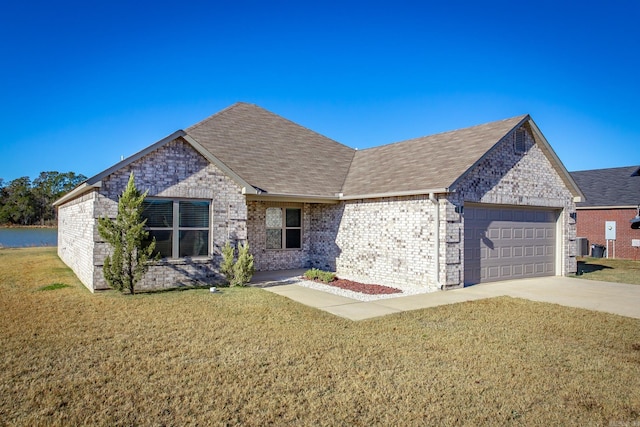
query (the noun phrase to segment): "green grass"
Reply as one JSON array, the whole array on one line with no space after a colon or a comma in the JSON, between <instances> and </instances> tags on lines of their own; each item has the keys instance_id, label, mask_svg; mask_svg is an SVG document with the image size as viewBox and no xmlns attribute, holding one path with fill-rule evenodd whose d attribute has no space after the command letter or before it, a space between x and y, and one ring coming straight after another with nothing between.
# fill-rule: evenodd
<instances>
[{"instance_id":1,"label":"green grass","mask_svg":"<svg viewBox=\"0 0 640 427\"><path fill-rule=\"evenodd\" d=\"M406 425L615 425L640 421L640 320L554 305L509 298L498 298L408 312L360 322L345 320L256 288L227 288L213 295L207 289L126 296L113 291L91 295L55 256L55 249L0 250L0 425L14 425ZM51 292L33 292L51 283L65 283L71 286Z\"/></svg>"},{"instance_id":2,"label":"green grass","mask_svg":"<svg viewBox=\"0 0 640 427\"><path fill-rule=\"evenodd\" d=\"M640 285L640 261L615 259L585 257L578 259L578 273L577 277L585 279L611 282L615 282L632 284L636 284Z\"/></svg>"},{"instance_id":3,"label":"green grass","mask_svg":"<svg viewBox=\"0 0 640 427\"><path fill-rule=\"evenodd\" d=\"M69 285L62 283L54 283L52 284L43 286L37 289L40 291L47 291L61 289L68 287L69 287Z\"/></svg>"}]
</instances>

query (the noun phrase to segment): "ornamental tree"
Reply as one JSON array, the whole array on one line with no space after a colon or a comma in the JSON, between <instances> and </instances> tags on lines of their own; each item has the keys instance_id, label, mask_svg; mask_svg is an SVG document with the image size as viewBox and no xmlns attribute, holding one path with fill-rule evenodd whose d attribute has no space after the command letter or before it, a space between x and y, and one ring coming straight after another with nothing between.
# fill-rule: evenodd
<instances>
[{"instance_id":1,"label":"ornamental tree","mask_svg":"<svg viewBox=\"0 0 640 427\"><path fill-rule=\"evenodd\" d=\"M112 248L112 253L106 257L103 268L103 274L109 286L122 292L128 290L130 294L135 294L135 284L139 281L149 268L148 262L158 259L159 254L153 255L155 247L155 238L148 245L144 245L149 233L145 229L146 220L142 216L142 204L148 192L141 193L135 186L133 171L129 178L128 183L118 202L118 211L115 220L107 217L98 218L98 231L100 235Z\"/></svg>"}]
</instances>

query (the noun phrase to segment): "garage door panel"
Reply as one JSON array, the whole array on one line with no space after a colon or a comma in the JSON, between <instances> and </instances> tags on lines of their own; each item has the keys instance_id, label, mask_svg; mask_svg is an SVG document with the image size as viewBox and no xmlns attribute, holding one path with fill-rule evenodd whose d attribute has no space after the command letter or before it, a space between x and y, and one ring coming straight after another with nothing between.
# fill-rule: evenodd
<instances>
[{"instance_id":1,"label":"garage door panel","mask_svg":"<svg viewBox=\"0 0 640 427\"><path fill-rule=\"evenodd\" d=\"M465 223L465 284L502 280L524 277L551 275L555 273L555 253L556 213L552 210L510 207L489 208L480 206L465 207L464 219Z\"/></svg>"}]
</instances>

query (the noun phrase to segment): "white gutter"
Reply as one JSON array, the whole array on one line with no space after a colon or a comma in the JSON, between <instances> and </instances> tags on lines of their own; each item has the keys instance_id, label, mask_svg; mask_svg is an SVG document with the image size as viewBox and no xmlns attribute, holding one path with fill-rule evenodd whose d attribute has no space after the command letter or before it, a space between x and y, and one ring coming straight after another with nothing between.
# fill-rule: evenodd
<instances>
[{"instance_id":1,"label":"white gutter","mask_svg":"<svg viewBox=\"0 0 640 427\"><path fill-rule=\"evenodd\" d=\"M619 209L636 209L638 205L622 205L620 206L576 206L576 210L600 210Z\"/></svg>"},{"instance_id":2,"label":"white gutter","mask_svg":"<svg viewBox=\"0 0 640 427\"><path fill-rule=\"evenodd\" d=\"M438 288L442 289L442 285L440 281L439 260L440 256L439 252L440 240L439 229L440 225L439 216L439 201L434 192L429 193L429 200L434 204L435 210L434 220L435 224L435 271L436 283Z\"/></svg>"},{"instance_id":3,"label":"white gutter","mask_svg":"<svg viewBox=\"0 0 640 427\"><path fill-rule=\"evenodd\" d=\"M378 198L397 197L419 195L424 195L429 194L430 198L432 194L441 193L450 193L449 188L439 188L435 189L410 190L382 193L375 193L355 195L349 195L345 196L341 193L338 194L339 200L346 200L365 199Z\"/></svg>"},{"instance_id":4,"label":"white gutter","mask_svg":"<svg viewBox=\"0 0 640 427\"><path fill-rule=\"evenodd\" d=\"M327 196L311 195L280 194L271 193L260 193L256 194L246 194L246 200L251 201L289 202L304 203L314 203L335 204L339 202L338 197Z\"/></svg>"}]
</instances>

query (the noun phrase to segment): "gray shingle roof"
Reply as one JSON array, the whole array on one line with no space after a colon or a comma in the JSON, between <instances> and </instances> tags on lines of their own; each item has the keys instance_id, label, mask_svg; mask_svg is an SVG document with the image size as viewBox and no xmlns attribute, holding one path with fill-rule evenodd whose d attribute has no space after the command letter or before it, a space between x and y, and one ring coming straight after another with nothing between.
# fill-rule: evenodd
<instances>
[{"instance_id":1,"label":"gray shingle roof","mask_svg":"<svg viewBox=\"0 0 640 427\"><path fill-rule=\"evenodd\" d=\"M357 151L252 104L237 103L184 130L178 131L91 178L54 203L59 205L97 186L104 177L137 160L174 139L182 137L204 156L220 167L250 194L260 194L306 198L338 200L338 195L342 192L342 198L371 197L446 191L493 148L501 139L526 121L532 129L541 147L574 195L582 195L571 177L528 115L524 115L490 123L363 150Z\"/></svg>"},{"instance_id":2,"label":"gray shingle roof","mask_svg":"<svg viewBox=\"0 0 640 427\"><path fill-rule=\"evenodd\" d=\"M491 149L502 138L526 119L528 114L512 118L467 128L409 140L356 152L355 156L343 187L343 194L348 195L362 195L366 194L404 192L420 190L448 188L463 174Z\"/></svg>"},{"instance_id":3,"label":"gray shingle roof","mask_svg":"<svg viewBox=\"0 0 640 427\"><path fill-rule=\"evenodd\" d=\"M340 192L355 151L348 147L252 104L238 103L186 129L186 133L248 183L268 193L334 197Z\"/></svg>"},{"instance_id":4,"label":"gray shingle roof","mask_svg":"<svg viewBox=\"0 0 640 427\"><path fill-rule=\"evenodd\" d=\"M590 170L570 172L570 174L586 196L585 202L577 203L577 207L633 206L634 207L640 204L640 185L639 166L628 166L624 167Z\"/></svg>"}]
</instances>

